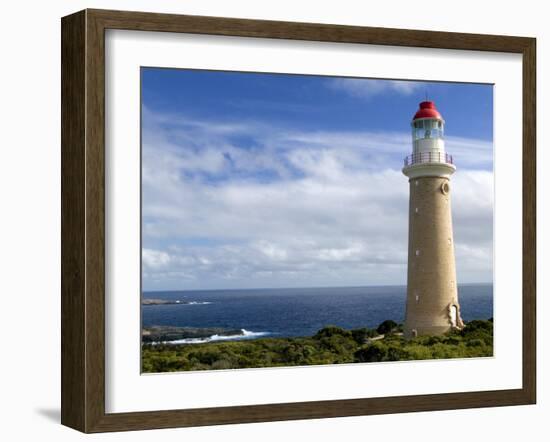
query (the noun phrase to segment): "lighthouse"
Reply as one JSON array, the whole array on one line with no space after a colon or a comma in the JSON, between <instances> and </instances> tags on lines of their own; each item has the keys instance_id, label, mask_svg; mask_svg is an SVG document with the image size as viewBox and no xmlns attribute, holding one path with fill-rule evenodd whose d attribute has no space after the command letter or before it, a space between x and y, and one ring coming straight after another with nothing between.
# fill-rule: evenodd
<instances>
[{"instance_id":1,"label":"lighthouse","mask_svg":"<svg viewBox=\"0 0 550 442\"><path fill-rule=\"evenodd\" d=\"M407 294L404 333L405 337L410 338L422 335L440 335L452 329L459 329L463 327L458 296L451 211L451 176L456 170L452 156L446 153L444 143L444 120L432 101L422 101L411 123L413 149L411 154L405 158L402 171L408 177L410 193L409 204L409 228Z\"/></svg>"}]
</instances>

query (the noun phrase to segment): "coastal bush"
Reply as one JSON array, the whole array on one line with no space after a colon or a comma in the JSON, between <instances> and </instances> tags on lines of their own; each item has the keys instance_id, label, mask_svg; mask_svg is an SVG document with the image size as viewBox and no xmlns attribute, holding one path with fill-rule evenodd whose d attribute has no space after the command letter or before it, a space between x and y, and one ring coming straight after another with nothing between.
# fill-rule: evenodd
<instances>
[{"instance_id":1,"label":"coastal bush","mask_svg":"<svg viewBox=\"0 0 550 442\"><path fill-rule=\"evenodd\" d=\"M383 361L386 356L387 352L387 348L382 342L376 342L371 345L360 349L354 353L354 362L379 362Z\"/></svg>"},{"instance_id":2,"label":"coastal bush","mask_svg":"<svg viewBox=\"0 0 550 442\"><path fill-rule=\"evenodd\" d=\"M418 339L418 341L424 345L432 346L432 345L443 342L448 338L445 336L429 336L429 337L422 339Z\"/></svg>"},{"instance_id":3,"label":"coastal bush","mask_svg":"<svg viewBox=\"0 0 550 442\"><path fill-rule=\"evenodd\" d=\"M409 352L410 347L407 345L402 345L400 342L399 344L395 344L388 347L387 355L385 360L389 361L393 361L410 360L411 358Z\"/></svg>"},{"instance_id":4,"label":"coastal bush","mask_svg":"<svg viewBox=\"0 0 550 442\"><path fill-rule=\"evenodd\" d=\"M470 347L479 346L484 346L485 344L483 340L481 339L473 339L469 341L468 341L466 345Z\"/></svg>"},{"instance_id":5,"label":"coastal bush","mask_svg":"<svg viewBox=\"0 0 550 442\"><path fill-rule=\"evenodd\" d=\"M314 336L314 338L320 339L324 337L331 337L335 335L339 335L347 337L351 337L353 333L338 326L330 325L323 328L317 332Z\"/></svg>"},{"instance_id":6,"label":"coastal bush","mask_svg":"<svg viewBox=\"0 0 550 442\"><path fill-rule=\"evenodd\" d=\"M458 337L454 336L450 336L444 341L446 344L453 345L458 345L463 341Z\"/></svg>"},{"instance_id":7,"label":"coastal bush","mask_svg":"<svg viewBox=\"0 0 550 442\"><path fill-rule=\"evenodd\" d=\"M433 359L433 353L431 348L423 345L411 344L406 347L405 353L403 356L402 360L418 360Z\"/></svg>"},{"instance_id":8,"label":"coastal bush","mask_svg":"<svg viewBox=\"0 0 550 442\"><path fill-rule=\"evenodd\" d=\"M314 347L311 345L305 345L303 348L302 352L305 359L309 360L310 357L316 353L315 347Z\"/></svg>"},{"instance_id":9,"label":"coastal bush","mask_svg":"<svg viewBox=\"0 0 550 442\"><path fill-rule=\"evenodd\" d=\"M211 368L215 370L218 369L230 369L234 368L232 361L225 359L221 359L216 361L211 365Z\"/></svg>"},{"instance_id":10,"label":"coastal bush","mask_svg":"<svg viewBox=\"0 0 550 442\"><path fill-rule=\"evenodd\" d=\"M215 348L207 351L193 352L189 354L189 359L193 359L203 364L210 365L221 358L221 352Z\"/></svg>"},{"instance_id":11,"label":"coastal bush","mask_svg":"<svg viewBox=\"0 0 550 442\"><path fill-rule=\"evenodd\" d=\"M367 328L358 328L360 329L355 329L351 330L352 337L357 344L360 345L364 344L367 340L368 338L372 338L378 336L378 332L375 330Z\"/></svg>"},{"instance_id":12,"label":"coastal bush","mask_svg":"<svg viewBox=\"0 0 550 442\"><path fill-rule=\"evenodd\" d=\"M491 321L475 321L469 322L463 330L450 332L441 336L422 336L412 339L406 339L397 332L398 326L395 322L386 320L383 328L386 333L384 339L371 339L379 334L378 330L363 328L348 330L335 326L324 327L311 337L279 338L264 338L253 340L174 345L166 344L156 345L142 343L142 370L147 373L177 371L226 369L260 367L272 367L329 364L382 362L387 361L460 358L493 356L493 325Z\"/></svg>"},{"instance_id":13,"label":"coastal bush","mask_svg":"<svg viewBox=\"0 0 550 442\"><path fill-rule=\"evenodd\" d=\"M486 331L492 331L493 329L493 321L491 320L484 321L482 320L473 320L469 322L468 322L462 331L462 335L463 335L474 332L475 331L481 330Z\"/></svg>"},{"instance_id":14,"label":"coastal bush","mask_svg":"<svg viewBox=\"0 0 550 442\"><path fill-rule=\"evenodd\" d=\"M493 347L493 321L486 321L474 320L467 323L463 329L459 333L462 338L468 340L472 340L479 339L483 341L487 345Z\"/></svg>"},{"instance_id":15,"label":"coastal bush","mask_svg":"<svg viewBox=\"0 0 550 442\"><path fill-rule=\"evenodd\" d=\"M384 320L377 328L377 332L380 334L388 334L392 332L393 330L397 328L398 324L392 320Z\"/></svg>"}]
</instances>

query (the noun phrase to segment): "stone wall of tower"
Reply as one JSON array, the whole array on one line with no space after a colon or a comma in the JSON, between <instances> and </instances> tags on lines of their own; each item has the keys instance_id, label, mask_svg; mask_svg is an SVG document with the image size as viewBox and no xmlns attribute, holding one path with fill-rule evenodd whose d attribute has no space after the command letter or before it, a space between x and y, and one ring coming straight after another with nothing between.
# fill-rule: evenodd
<instances>
[{"instance_id":1,"label":"stone wall of tower","mask_svg":"<svg viewBox=\"0 0 550 442\"><path fill-rule=\"evenodd\" d=\"M442 177L419 177L410 180L408 275L406 314L404 329L405 337L411 337L430 334L442 334L452 327L452 310L454 305L456 316L456 326L462 326L458 301L451 210L451 192L449 179Z\"/></svg>"}]
</instances>

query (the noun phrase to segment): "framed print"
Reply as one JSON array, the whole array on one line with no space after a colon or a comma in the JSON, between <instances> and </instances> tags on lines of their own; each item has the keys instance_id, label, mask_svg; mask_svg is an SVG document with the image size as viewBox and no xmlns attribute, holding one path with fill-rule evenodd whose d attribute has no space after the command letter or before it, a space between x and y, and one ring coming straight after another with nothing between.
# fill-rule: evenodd
<instances>
[{"instance_id":1,"label":"framed print","mask_svg":"<svg viewBox=\"0 0 550 442\"><path fill-rule=\"evenodd\" d=\"M535 304L535 144L535 40L531 38L98 10L87 10L62 18L62 423L85 433L528 404L536 399Z\"/></svg>"}]
</instances>

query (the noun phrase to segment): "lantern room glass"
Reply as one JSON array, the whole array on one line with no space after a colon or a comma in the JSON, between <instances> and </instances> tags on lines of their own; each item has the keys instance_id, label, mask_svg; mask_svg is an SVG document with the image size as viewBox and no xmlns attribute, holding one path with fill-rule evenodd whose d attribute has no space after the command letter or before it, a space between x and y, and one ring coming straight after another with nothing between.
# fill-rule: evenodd
<instances>
[{"instance_id":1,"label":"lantern room glass","mask_svg":"<svg viewBox=\"0 0 550 442\"><path fill-rule=\"evenodd\" d=\"M443 139L444 132L443 123L440 119L423 119L421 120L415 120L413 123L413 140L436 138Z\"/></svg>"}]
</instances>

